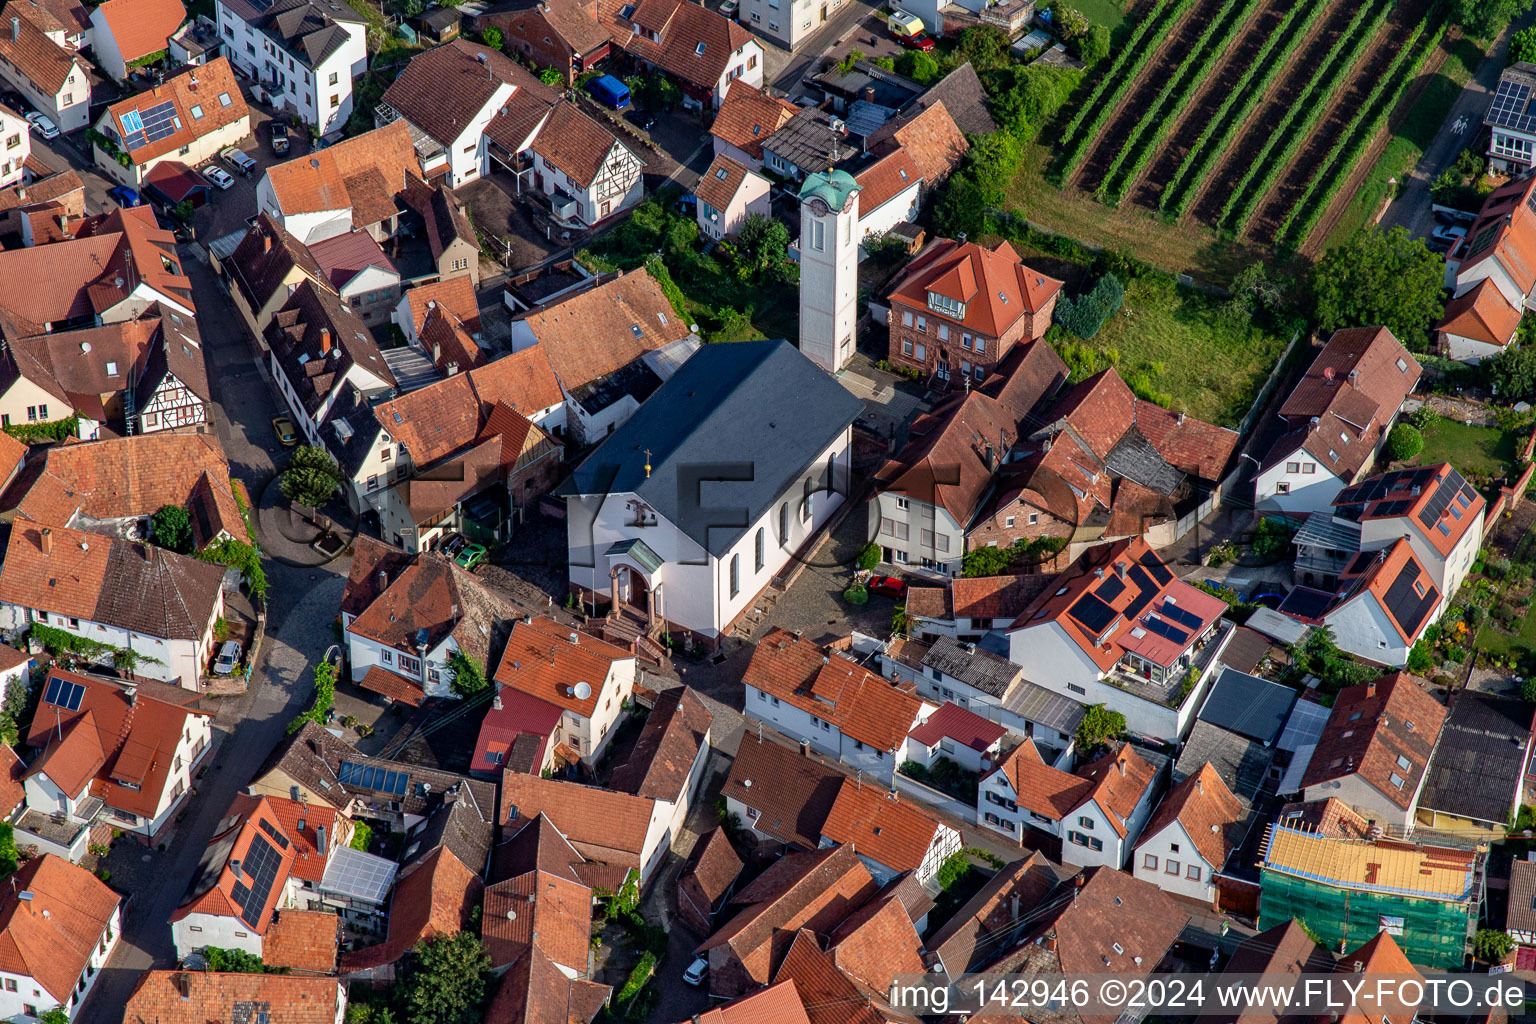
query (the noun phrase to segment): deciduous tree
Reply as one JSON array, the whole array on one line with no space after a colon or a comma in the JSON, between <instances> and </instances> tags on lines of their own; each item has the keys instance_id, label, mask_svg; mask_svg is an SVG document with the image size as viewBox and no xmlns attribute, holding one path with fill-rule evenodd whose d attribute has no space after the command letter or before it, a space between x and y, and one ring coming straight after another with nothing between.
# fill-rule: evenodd
<instances>
[{"instance_id":1,"label":"deciduous tree","mask_svg":"<svg viewBox=\"0 0 1536 1024\"><path fill-rule=\"evenodd\" d=\"M1430 326L1443 314L1443 257L1429 250L1422 239L1414 238L1399 226L1388 231L1371 230L1358 233L1350 241L1327 252L1315 266L1312 277L1315 317L1323 331L1331 332L1340 328L1384 325L1400 340L1414 351L1426 351Z\"/></svg>"},{"instance_id":2,"label":"deciduous tree","mask_svg":"<svg viewBox=\"0 0 1536 1024\"><path fill-rule=\"evenodd\" d=\"M414 959L401 985L400 1001L408 1024L479 1024L481 1007L485 998L491 958L478 937L467 931L420 942L414 949Z\"/></svg>"}]
</instances>

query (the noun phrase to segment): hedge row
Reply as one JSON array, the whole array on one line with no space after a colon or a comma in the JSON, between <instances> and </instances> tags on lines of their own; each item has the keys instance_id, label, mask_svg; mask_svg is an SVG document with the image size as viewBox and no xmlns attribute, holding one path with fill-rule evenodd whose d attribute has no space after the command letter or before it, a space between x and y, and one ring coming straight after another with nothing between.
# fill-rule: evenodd
<instances>
[{"instance_id":1,"label":"hedge row","mask_svg":"<svg viewBox=\"0 0 1536 1024\"><path fill-rule=\"evenodd\" d=\"M1160 199L1159 208L1178 219L1199 191L1199 186L1228 150L1236 134L1254 108L1268 93L1270 85L1306 37L1311 26L1327 7L1325 3L1298 3L1290 10L1219 107L1174 174Z\"/></svg>"},{"instance_id":2,"label":"hedge row","mask_svg":"<svg viewBox=\"0 0 1536 1024\"><path fill-rule=\"evenodd\" d=\"M1058 145L1065 147L1076 137L1078 130L1090 111L1094 110L1110 85L1128 64L1148 48L1143 45L1148 34L1159 24L1166 24L1163 14L1171 8L1168 0L1164 0L1158 7L1150 11L1137 26L1127 44L1121 49L1108 69L1098 81L1087 99L1063 129L1058 139Z\"/></svg>"},{"instance_id":3,"label":"hedge row","mask_svg":"<svg viewBox=\"0 0 1536 1024\"><path fill-rule=\"evenodd\" d=\"M1099 187L1099 198L1118 207L1127 190L1138 178L1146 165L1156 153L1170 130L1182 120L1180 115L1212 70L1236 45L1238 35L1262 0L1246 0L1239 6L1236 0L1226 0L1179 66L1173 73L1125 142ZM1137 154L1116 183L1112 183L1123 162L1133 151ZM1156 125L1149 139L1143 139L1144 132Z\"/></svg>"},{"instance_id":4,"label":"hedge row","mask_svg":"<svg viewBox=\"0 0 1536 1024\"><path fill-rule=\"evenodd\" d=\"M1087 156L1093 144L1101 140L1101 131L1132 86L1139 81L1142 71L1161 48L1163 38L1173 26L1177 25L1194 5L1195 0L1173 0L1166 7L1156 39L1146 40L1140 46L1134 41L1127 46L1127 52L1133 52L1134 56L1124 68L1118 85L1102 101L1095 116L1084 126L1066 155L1058 173L1062 182L1069 180ZM1085 106L1068 126L1061 144L1072 138L1081 117L1091 104Z\"/></svg>"},{"instance_id":5,"label":"hedge row","mask_svg":"<svg viewBox=\"0 0 1536 1024\"><path fill-rule=\"evenodd\" d=\"M1219 221L1240 231L1246 226L1261 202L1289 166L1317 124L1330 108L1330 100L1347 80L1347 76L1386 18L1393 5L1387 2L1376 6L1362 5L1318 66L1319 70L1291 107L1224 205ZM1283 140L1286 144L1277 152L1277 147Z\"/></svg>"},{"instance_id":6,"label":"hedge row","mask_svg":"<svg viewBox=\"0 0 1536 1024\"><path fill-rule=\"evenodd\" d=\"M1320 170L1288 213L1275 233L1278 245L1294 250L1304 242L1333 201L1386 122L1406 88L1416 77L1423 64L1439 45L1449 24L1443 17L1420 49L1416 47L1425 33L1426 23L1420 22L1402 45L1391 65L1323 161L1319 164ZM1374 113L1367 122L1367 113Z\"/></svg>"}]
</instances>

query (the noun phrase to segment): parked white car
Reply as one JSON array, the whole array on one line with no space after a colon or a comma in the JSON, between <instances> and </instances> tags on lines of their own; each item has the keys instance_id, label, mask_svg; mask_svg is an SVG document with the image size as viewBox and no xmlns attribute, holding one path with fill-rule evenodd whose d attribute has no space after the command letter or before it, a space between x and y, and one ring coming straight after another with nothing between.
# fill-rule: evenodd
<instances>
[{"instance_id":1,"label":"parked white car","mask_svg":"<svg viewBox=\"0 0 1536 1024\"><path fill-rule=\"evenodd\" d=\"M228 172L217 166L210 166L202 171L203 176L221 190L228 190L234 186L235 180Z\"/></svg>"},{"instance_id":2,"label":"parked white car","mask_svg":"<svg viewBox=\"0 0 1536 1024\"><path fill-rule=\"evenodd\" d=\"M48 116L36 111L25 114L25 119L40 136L49 140L59 137L60 132L55 123Z\"/></svg>"}]
</instances>

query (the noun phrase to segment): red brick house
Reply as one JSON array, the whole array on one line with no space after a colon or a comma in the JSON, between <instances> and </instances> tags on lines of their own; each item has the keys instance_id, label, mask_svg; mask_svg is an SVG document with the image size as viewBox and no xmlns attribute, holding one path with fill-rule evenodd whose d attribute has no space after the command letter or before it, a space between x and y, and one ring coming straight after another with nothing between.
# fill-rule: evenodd
<instances>
[{"instance_id":1,"label":"red brick house","mask_svg":"<svg viewBox=\"0 0 1536 1024\"><path fill-rule=\"evenodd\" d=\"M962 239L937 239L917 255L889 294L890 363L919 369L925 376L959 386L964 379L982 382L1017 344L1041 338L1047 329L1063 282L1026 267L1007 241L992 250Z\"/></svg>"},{"instance_id":2,"label":"red brick house","mask_svg":"<svg viewBox=\"0 0 1536 1024\"><path fill-rule=\"evenodd\" d=\"M612 47L608 34L597 21L596 2L577 0L510 0L496 5L476 18L479 29L494 27L503 33L505 50L523 55L542 68L552 68L562 74L568 85L573 84L576 77L610 55Z\"/></svg>"}]
</instances>

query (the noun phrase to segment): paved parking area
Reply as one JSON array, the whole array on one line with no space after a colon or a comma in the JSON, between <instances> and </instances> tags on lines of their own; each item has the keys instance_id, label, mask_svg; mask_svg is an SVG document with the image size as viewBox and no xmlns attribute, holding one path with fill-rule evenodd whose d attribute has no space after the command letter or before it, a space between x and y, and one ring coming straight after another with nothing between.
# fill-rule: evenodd
<instances>
[{"instance_id":1,"label":"paved parking area","mask_svg":"<svg viewBox=\"0 0 1536 1024\"><path fill-rule=\"evenodd\" d=\"M225 192L211 187L209 201L195 213L194 226L198 239L204 243L245 228L247 219L256 213L256 186L269 166L306 155L311 151L311 142L306 132L289 130L290 147L287 154L280 157L272 152L268 125L272 118L272 111L254 103L247 91L242 88L250 113L252 134L237 144L241 150L256 161L257 165L248 176L235 175L235 186ZM197 170L214 163L233 174L234 168L216 157L193 168Z\"/></svg>"}]
</instances>

